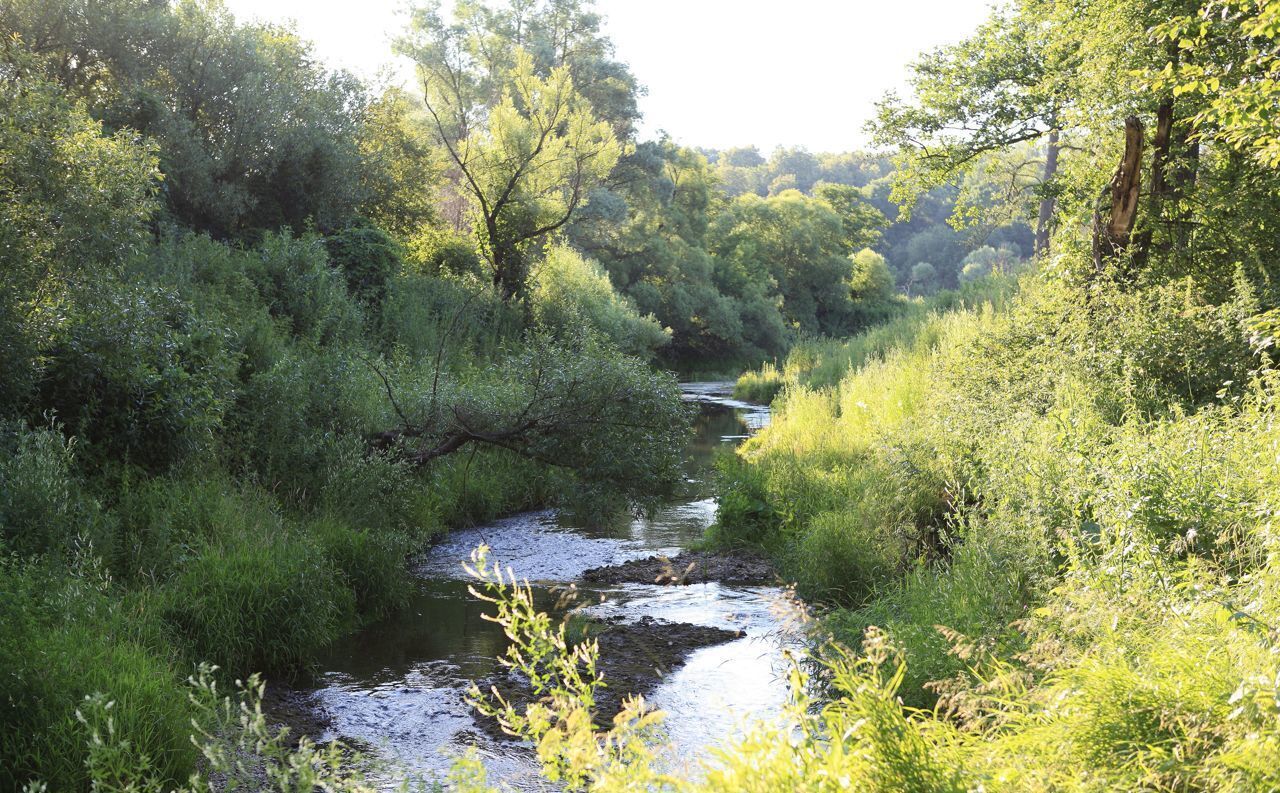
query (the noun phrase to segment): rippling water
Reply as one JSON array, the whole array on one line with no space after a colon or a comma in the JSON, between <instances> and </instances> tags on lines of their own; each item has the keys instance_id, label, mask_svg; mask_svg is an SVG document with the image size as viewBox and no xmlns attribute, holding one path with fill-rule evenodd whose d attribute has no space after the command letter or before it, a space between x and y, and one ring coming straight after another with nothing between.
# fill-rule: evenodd
<instances>
[{"instance_id":1,"label":"rippling water","mask_svg":"<svg viewBox=\"0 0 1280 793\"><path fill-rule=\"evenodd\" d=\"M507 642L500 629L482 618L483 606L468 595L462 563L481 542L491 546L491 557L535 583L535 595L549 607L556 599L550 588L575 581L584 570L662 552L674 553L701 537L716 515L709 478L714 453L736 444L769 421L769 409L731 399L730 383L691 383L684 386L685 398L701 405L697 433L690 443L685 494L649 517L600 526L570 526L551 511L528 513L452 533L418 563L419 583L409 608L344 640L323 661L314 697L332 717L331 737L361 745L384 761L386 778L412 774L430 779L444 776L457 754L474 746L487 766L491 780L513 790L543 790L530 749L516 742L496 740L479 730L463 696L472 680L491 674ZM648 701L667 712L665 762L689 767L749 724L777 713L787 695L782 650L790 642L782 592L776 587L733 587L708 583L679 587L634 584L583 588L591 614L626 619L645 617L741 630L742 638L696 651L652 691Z\"/></svg>"}]
</instances>

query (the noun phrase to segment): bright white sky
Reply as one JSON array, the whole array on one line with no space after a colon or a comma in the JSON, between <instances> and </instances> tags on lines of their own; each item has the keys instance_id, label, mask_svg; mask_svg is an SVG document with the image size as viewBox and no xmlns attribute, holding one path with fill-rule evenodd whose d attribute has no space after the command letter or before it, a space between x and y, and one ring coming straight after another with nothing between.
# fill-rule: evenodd
<instances>
[{"instance_id":1,"label":"bright white sky","mask_svg":"<svg viewBox=\"0 0 1280 793\"><path fill-rule=\"evenodd\" d=\"M648 92L641 100L643 134L651 135L662 129L682 144L718 148L755 144L766 154L777 145L804 146L813 151L843 151L866 145L863 124L873 114L873 104L887 89L903 89L906 64L920 51L963 38L986 17L991 0L597 0L619 57L628 63ZM237 17L296 22L300 34L315 42L318 54L332 65L347 68L368 77L393 61L389 42L404 28L403 0L225 0ZM399 74L411 73L401 64Z\"/></svg>"}]
</instances>

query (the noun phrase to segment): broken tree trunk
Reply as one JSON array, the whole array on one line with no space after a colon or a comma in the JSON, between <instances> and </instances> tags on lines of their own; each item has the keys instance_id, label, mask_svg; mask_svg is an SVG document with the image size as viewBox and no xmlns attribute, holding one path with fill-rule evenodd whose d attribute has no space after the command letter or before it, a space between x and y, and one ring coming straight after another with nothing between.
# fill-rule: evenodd
<instances>
[{"instance_id":1,"label":"broken tree trunk","mask_svg":"<svg viewBox=\"0 0 1280 793\"><path fill-rule=\"evenodd\" d=\"M1143 147L1143 124L1137 117L1131 116L1125 120L1125 148L1119 165L1104 196L1105 215L1101 209L1094 214L1093 253L1095 267L1100 273L1108 263L1120 259L1128 250L1136 221L1141 194L1141 170Z\"/></svg>"}]
</instances>

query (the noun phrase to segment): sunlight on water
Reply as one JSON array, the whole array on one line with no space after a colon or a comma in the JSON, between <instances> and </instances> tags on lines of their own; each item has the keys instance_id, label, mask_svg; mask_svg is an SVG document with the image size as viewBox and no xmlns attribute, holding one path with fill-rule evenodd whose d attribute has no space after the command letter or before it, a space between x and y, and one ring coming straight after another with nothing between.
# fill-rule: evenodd
<instances>
[{"instance_id":1,"label":"sunlight on water","mask_svg":"<svg viewBox=\"0 0 1280 793\"><path fill-rule=\"evenodd\" d=\"M556 603L553 587L575 581L585 570L660 553L675 553L700 538L714 519L716 507L708 475L715 455L767 423L769 409L731 399L732 383L698 383L685 385L685 397L703 408L686 466L686 488L682 497L642 518L625 519L612 525L570 526L551 511L528 513L452 533L419 560L419 588L406 610L339 643L324 661L314 697L333 722L328 737L341 738L371 751L388 766L382 773L388 779L408 773L431 779L446 774L452 758L471 745L479 751L493 779L516 791L544 789L528 746L492 737L478 726L463 696L472 681L493 674L507 641L498 627L482 618L483 605L468 595L462 562L480 542L492 547L492 556L535 584L536 598L549 609ZM749 723L776 714L785 701L787 668L783 652L789 643L783 593L778 587L737 587L707 583L678 587L635 584L581 588L580 594L591 616L629 621L645 617L739 631L742 638L696 650L652 690L650 701L667 712L665 757L672 765L693 763Z\"/></svg>"}]
</instances>

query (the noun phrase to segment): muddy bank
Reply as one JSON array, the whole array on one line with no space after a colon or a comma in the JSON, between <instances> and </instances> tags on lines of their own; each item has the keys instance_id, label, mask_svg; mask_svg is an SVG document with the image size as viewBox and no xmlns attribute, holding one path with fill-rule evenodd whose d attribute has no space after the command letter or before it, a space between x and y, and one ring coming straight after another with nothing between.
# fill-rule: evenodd
<instances>
[{"instance_id":1,"label":"muddy bank","mask_svg":"<svg viewBox=\"0 0 1280 793\"><path fill-rule=\"evenodd\" d=\"M597 667L605 683L597 698L596 723L606 727L621 709L623 701L634 695L647 696L673 671L683 665L693 651L741 638L742 632L715 627L665 621L644 616L635 621L619 617L594 620L587 626L586 635L598 642L599 652ZM532 700L532 695L525 681L510 674L492 676L478 683L483 691L495 686L505 699L521 709ZM477 718L482 728L490 735L503 735L498 724L490 719Z\"/></svg>"},{"instance_id":2,"label":"muddy bank","mask_svg":"<svg viewBox=\"0 0 1280 793\"><path fill-rule=\"evenodd\" d=\"M276 729L288 728L288 744L295 746L303 736L319 743L332 725L332 718L317 700L313 691L295 689L284 683L268 681L261 702L263 712L269 726Z\"/></svg>"},{"instance_id":3,"label":"muddy bank","mask_svg":"<svg viewBox=\"0 0 1280 793\"><path fill-rule=\"evenodd\" d=\"M646 584L681 585L713 582L734 585L772 584L777 582L777 574L770 562L760 554L747 551L686 551L671 557L657 555L618 564L589 569L583 573L583 580L590 583L611 585L631 583Z\"/></svg>"}]
</instances>

